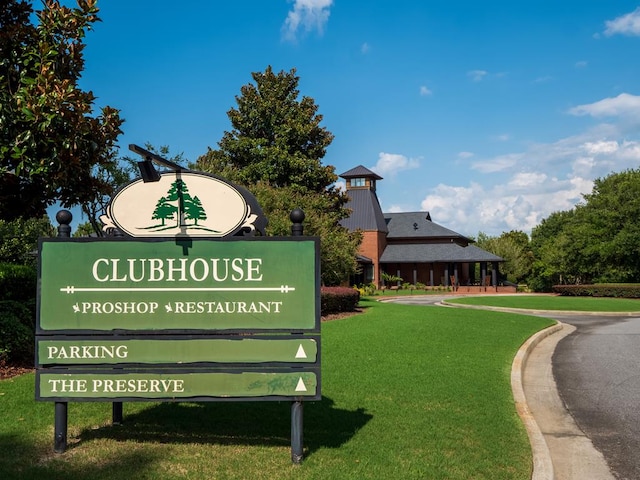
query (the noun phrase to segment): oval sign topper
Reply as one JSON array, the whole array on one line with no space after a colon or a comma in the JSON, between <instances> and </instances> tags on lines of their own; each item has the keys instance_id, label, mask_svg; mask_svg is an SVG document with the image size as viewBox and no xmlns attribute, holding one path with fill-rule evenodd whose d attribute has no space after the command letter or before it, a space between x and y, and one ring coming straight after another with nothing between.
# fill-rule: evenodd
<instances>
[{"instance_id":1,"label":"oval sign topper","mask_svg":"<svg viewBox=\"0 0 640 480\"><path fill-rule=\"evenodd\" d=\"M183 235L194 237L222 237L234 235L241 231L254 233L259 217L263 216L257 203L251 194L216 177L196 172L181 171L162 173L159 181L146 183L139 179L127 185L114 196L107 207L107 213L100 217L106 231L116 228L128 235L135 237L167 237Z\"/></svg>"}]
</instances>

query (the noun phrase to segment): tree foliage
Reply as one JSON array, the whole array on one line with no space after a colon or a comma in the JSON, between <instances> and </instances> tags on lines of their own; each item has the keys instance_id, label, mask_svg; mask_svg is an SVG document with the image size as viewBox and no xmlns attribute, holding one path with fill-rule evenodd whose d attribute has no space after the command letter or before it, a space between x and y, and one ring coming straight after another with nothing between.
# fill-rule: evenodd
<instances>
[{"instance_id":1,"label":"tree foliage","mask_svg":"<svg viewBox=\"0 0 640 480\"><path fill-rule=\"evenodd\" d=\"M583 195L584 201L571 210L552 214L532 230L532 248L535 256L533 286L537 289L548 289L555 284L568 284L622 282L640 282L640 226L637 221L640 216L640 169L631 169L596 179L591 193Z\"/></svg>"},{"instance_id":2,"label":"tree foliage","mask_svg":"<svg viewBox=\"0 0 640 480\"><path fill-rule=\"evenodd\" d=\"M269 221L267 231L268 235L290 235L291 222L288 215L295 208L302 208L306 214L304 234L321 236L322 281L327 285L335 285L347 280L357 269L356 255L360 240L360 234L350 232L338 223L350 213L345 208L347 195L330 186L338 179L333 167L320 163L334 137L327 129L321 126L322 116L317 113L318 108L313 99L305 96L299 99L298 80L295 69L275 74L270 66L263 72L251 73L255 83L242 86L240 95L236 97L237 108L230 109L228 115L233 129L224 133L217 150L211 149L197 160L194 168L215 174L244 186L255 195Z\"/></svg>"},{"instance_id":3,"label":"tree foliage","mask_svg":"<svg viewBox=\"0 0 640 480\"><path fill-rule=\"evenodd\" d=\"M241 95L235 97L238 108L232 108L227 112L233 131L226 131L218 144L220 148L209 152L198 160L198 167L244 185L251 185L264 181L275 187L297 185L318 193L323 192L327 186L337 180L333 167L320 164L334 136L325 128L320 125L323 117L317 113L318 107L312 98L304 96L299 100L298 77L295 69L285 72L274 73L270 65L265 71L251 73L255 84L247 84L241 88Z\"/></svg>"},{"instance_id":4,"label":"tree foliage","mask_svg":"<svg viewBox=\"0 0 640 480\"><path fill-rule=\"evenodd\" d=\"M9 221L0 219L0 263L6 263L35 266L36 262L36 256L38 237L52 237L57 235L55 229L51 224L47 215L40 218L23 219L19 218L14 220Z\"/></svg>"},{"instance_id":5,"label":"tree foliage","mask_svg":"<svg viewBox=\"0 0 640 480\"><path fill-rule=\"evenodd\" d=\"M504 232L498 237L491 237L480 231L477 241L477 246L481 248L505 259L505 262L499 265L501 275L511 282L516 283L521 283L526 281L531 271L532 259L529 238L527 234L521 231L512 231L508 232Z\"/></svg>"},{"instance_id":6,"label":"tree foliage","mask_svg":"<svg viewBox=\"0 0 640 480\"><path fill-rule=\"evenodd\" d=\"M58 200L65 208L81 204L111 190L111 184L95 172L114 164L116 143L122 122L118 111L110 107L102 108L100 114L93 116L94 94L78 88L78 83L84 67L83 51L85 34L98 19L96 0L78 0L78 8L62 7L58 0L45 0L42 10L35 12L28 1L6 0L0 9L0 219L38 217L45 213L45 208ZM37 24L31 22L35 17Z\"/></svg>"}]
</instances>

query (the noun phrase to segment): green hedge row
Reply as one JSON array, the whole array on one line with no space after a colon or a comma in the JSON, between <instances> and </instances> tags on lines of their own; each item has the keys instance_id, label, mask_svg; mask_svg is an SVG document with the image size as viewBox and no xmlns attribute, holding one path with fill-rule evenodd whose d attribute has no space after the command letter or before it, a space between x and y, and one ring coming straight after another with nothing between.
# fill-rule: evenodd
<instances>
[{"instance_id":1,"label":"green hedge row","mask_svg":"<svg viewBox=\"0 0 640 480\"><path fill-rule=\"evenodd\" d=\"M640 298L640 284L594 284L590 285L556 285L551 288L554 292L564 296L580 296L603 297L630 298Z\"/></svg>"},{"instance_id":2,"label":"green hedge row","mask_svg":"<svg viewBox=\"0 0 640 480\"><path fill-rule=\"evenodd\" d=\"M0 263L0 361L12 365L29 366L33 365L34 357L34 345L37 275L35 267L5 263Z\"/></svg>"},{"instance_id":3,"label":"green hedge row","mask_svg":"<svg viewBox=\"0 0 640 480\"><path fill-rule=\"evenodd\" d=\"M31 301L36 298L37 278L36 267L6 263L0 263L0 300Z\"/></svg>"},{"instance_id":4,"label":"green hedge row","mask_svg":"<svg viewBox=\"0 0 640 480\"><path fill-rule=\"evenodd\" d=\"M9 300L7 301L0 301L0 364L4 363L12 365L23 366L32 366L34 361L35 325L35 320L34 313L21 302Z\"/></svg>"},{"instance_id":5,"label":"green hedge row","mask_svg":"<svg viewBox=\"0 0 640 480\"><path fill-rule=\"evenodd\" d=\"M321 287L321 315L324 316L330 314L344 312L355 311L360 299L360 293L357 289L346 287Z\"/></svg>"}]
</instances>

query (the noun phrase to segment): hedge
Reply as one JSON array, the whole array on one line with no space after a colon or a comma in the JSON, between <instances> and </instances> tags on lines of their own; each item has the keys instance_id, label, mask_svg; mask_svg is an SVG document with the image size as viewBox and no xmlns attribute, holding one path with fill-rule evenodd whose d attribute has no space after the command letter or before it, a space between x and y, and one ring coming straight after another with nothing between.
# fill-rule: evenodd
<instances>
[{"instance_id":1,"label":"hedge","mask_svg":"<svg viewBox=\"0 0 640 480\"><path fill-rule=\"evenodd\" d=\"M35 320L32 312L23 303L15 301L0 301L0 364L5 363L13 365L32 366L34 361L35 325Z\"/></svg>"},{"instance_id":2,"label":"hedge","mask_svg":"<svg viewBox=\"0 0 640 480\"><path fill-rule=\"evenodd\" d=\"M360 299L360 295L359 291L353 288L345 287L321 287L321 315L325 316L329 314L344 312L355 311Z\"/></svg>"},{"instance_id":3,"label":"hedge","mask_svg":"<svg viewBox=\"0 0 640 480\"><path fill-rule=\"evenodd\" d=\"M640 298L640 284L588 284L584 285L554 285L552 288L553 291L563 296L580 296L603 297L628 298Z\"/></svg>"},{"instance_id":4,"label":"hedge","mask_svg":"<svg viewBox=\"0 0 640 480\"><path fill-rule=\"evenodd\" d=\"M0 263L0 295L2 300L31 301L36 298L37 290L37 273L35 267L5 263Z\"/></svg>"}]
</instances>

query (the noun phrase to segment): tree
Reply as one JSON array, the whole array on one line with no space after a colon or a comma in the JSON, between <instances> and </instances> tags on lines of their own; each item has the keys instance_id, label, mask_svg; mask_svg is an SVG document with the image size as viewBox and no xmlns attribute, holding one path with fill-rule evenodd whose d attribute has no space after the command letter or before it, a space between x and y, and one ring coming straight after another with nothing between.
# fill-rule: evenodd
<instances>
[{"instance_id":1,"label":"tree","mask_svg":"<svg viewBox=\"0 0 640 480\"><path fill-rule=\"evenodd\" d=\"M34 11L28 1L8 0L0 8L0 186L0 219L39 217L45 213L46 207L58 201L67 208L90 201L99 195L111 192L112 187L108 180L96 173L102 169L109 170L115 161L116 143L122 121L117 110L105 106L99 115L93 116L94 93L81 90L78 85L84 66L83 51L85 34L98 19L96 0L78 0L78 8L63 7L57 0L45 0L43 10L35 12L37 26L32 23Z\"/></svg>"},{"instance_id":2,"label":"tree","mask_svg":"<svg viewBox=\"0 0 640 480\"><path fill-rule=\"evenodd\" d=\"M508 232L504 232L498 237L490 237L482 232L478 233L477 246L505 259L505 262L499 265L501 274L505 276L507 280L516 283L520 283L526 281L531 271L532 259L528 235L521 231L512 231Z\"/></svg>"},{"instance_id":3,"label":"tree","mask_svg":"<svg viewBox=\"0 0 640 480\"><path fill-rule=\"evenodd\" d=\"M178 207L172 205L166 197L161 197L158 201L155 209L152 215L152 219L157 219L161 220L163 226L165 226L165 221L173 219L175 214L178 210Z\"/></svg>"},{"instance_id":4,"label":"tree","mask_svg":"<svg viewBox=\"0 0 640 480\"><path fill-rule=\"evenodd\" d=\"M255 83L242 86L240 96L236 96L237 107L229 110L228 114L233 130L224 132L217 151L211 149L197 160L194 168L213 173L245 187L255 195L269 221L267 232L271 235L290 235L289 212L300 206L305 212L305 234L321 236L322 281L328 286L346 281L357 267L356 256L361 236L340 226L338 222L350 214L344 207L347 201L347 195L330 186L338 179L333 167L322 165L321 161L334 136L321 125L322 116L317 113L318 107L310 96L299 99L298 78L295 69L275 74L270 66L263 72L251 73Z\"/></svg>"},{"instance_id":5,"label":"tree","mask_svg":"<svg viewBox=\"0 0 640 480\"><path fill-rule=\"evenodd\" d=\"M631 169L594 180L593 192L583 195L584 201L571 210L563 212L555 212L533 229L531 243L535 259L532 282L537 289L549 289L553 284L568 283L640 282L640 227L637 223L640 213L640 170Z\"/></svg>"},{"instance_id":6,"label":"tree","mask_svg":"<svg viewBox=\"0 0 640 480\"><path fill-rule=\"evenodd\" d=\"M196 226L198 224L198 220L206 220L207 218L206 213L198 196L193 197L189 197L185 199L185 218L187 219L194 220Z\"/></svg>"},{"instance_id":7,"label":"tree","mask_svg":"<svg viewBox=\"0 0 640 480\"><path fill-rule=\"evenodd\" d=\"M251 185L264 181L275 187L298 185L320 194L331 184L337 180L333 167L320 164L334 136L325 128L320 126L323 117L317 113L318 108L313 99L305 96L299 101L298 78L295 69L275 74L270 65L263 73L257 72L251 73L256 85L248 84L241 88L241 95L236 97L238 108L231 108L227 113L233 128L232 132L226 131L219 143L219 150L212 150L198 159L197 164L201 170L213 172L227 179L245 185Z\"/></svg>"},{"instance_id":8,"label":"tree","mask_svg":"<svg viewBox=\"0 0 640 480\"><path fill-rule=\"evenodd\" d=\"M0 263L9 263L23 265L29 265L35 267L37 258L38 237L53 237L57 235L55 229L51 224L49 217L45 216L38 218L22 219L20 218L9 221L0 219Z\"/></svg>"}]
</instances>

